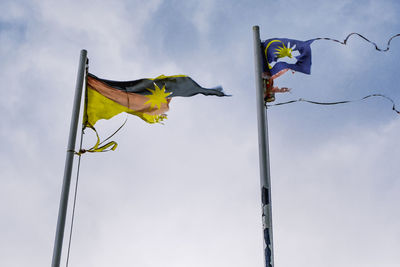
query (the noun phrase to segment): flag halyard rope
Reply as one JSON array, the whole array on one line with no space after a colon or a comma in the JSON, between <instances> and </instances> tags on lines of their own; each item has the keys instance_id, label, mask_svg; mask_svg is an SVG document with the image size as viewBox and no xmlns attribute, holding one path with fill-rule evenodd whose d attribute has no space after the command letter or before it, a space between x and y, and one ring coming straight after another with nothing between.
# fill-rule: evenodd
<instances>
[{"instance_id":1,"label":"flag halyard rope","mask_svg":"<svg viewBox=\"0 0 400 267\"><path fill-rule=\"evenodd\" d=\"M78 160L77 171L75 185L74 191L74 195L72 211L71 220L70 231L69 236L67 253L66 260L66 267L68 267L69 263L70 254L72 241L72 236L74 223L75 213L76 208L77 194L79 180L80 170L81 160L81 156L82 155L78 154L79 157ZM89 65L89 60L87 57L86 61L85 72L85 86L86 88L87 81L87 77ZM82 148L84 131L84 127L82 127L81 132L80 143L79 147L81 151ZM75 154L77 154L76 152L75 152L74 150Z\"/></svg>"},{"instance_id":2,"label":"flag halyard rope","mask_svg":"<svg viewBox=\"0 0 400 267\"><path fill-rule=\"evenodd\" d=\"M81 158L81 154L79 154L78 157L77 173L76 178L74 192L73 206L72 208L71 223L69 237L67 253L66 262L66 267L68 267L70 254L72 239L73 228L74 224L75 212L76 208L77 194L79 178L80 170ZM81 135L80 146L80 150L82 149L83 137L84 131L82 128Z\"/></svg>"}]
</instances>

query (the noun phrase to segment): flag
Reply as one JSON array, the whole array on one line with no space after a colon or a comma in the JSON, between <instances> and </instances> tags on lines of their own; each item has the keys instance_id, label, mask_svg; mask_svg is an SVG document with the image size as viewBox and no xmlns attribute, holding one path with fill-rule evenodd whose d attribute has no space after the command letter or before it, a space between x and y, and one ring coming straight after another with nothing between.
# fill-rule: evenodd
<instances>
[{"instance_id":1,"label":"flag","mask_svg":"<svg viewBox=\"0 0 400 267\"><path fill-rule=\"evenodd\" d=\"M311 66L311 49L310 45L316 39L312 39L307 41L301 41L292 39L282 38L278 38L274 39L269 39L263 42L263 46L264 54L263 58L264 64L263 68L264 72L268 72L273 80L278 77L290 69L291 70L301 72L306 74L310 74Z\"/></svg>"},{"instance_id":2,"label":"flag","mask_svg":"<svg viewBox=\"0 0 400 267\"><path fill-rule=\"evenodd\" d=\"M221 87L210 89L204 88L199 85L189 77L184 75L165 76L163 75L153 79L142 79L130 81L112 81L99 78L94 75L89 73L87 77L87 86L84 117L84 122L85 127L93 127L98 120L103 119L109 119L120 113L125 112L139 117L148 123L155 123L160 122L166 118L165 112L168 111L170 102L173 97L189 97L197 94L221 96L228 96L223 92Z\"/></svg>"}]
</instances>

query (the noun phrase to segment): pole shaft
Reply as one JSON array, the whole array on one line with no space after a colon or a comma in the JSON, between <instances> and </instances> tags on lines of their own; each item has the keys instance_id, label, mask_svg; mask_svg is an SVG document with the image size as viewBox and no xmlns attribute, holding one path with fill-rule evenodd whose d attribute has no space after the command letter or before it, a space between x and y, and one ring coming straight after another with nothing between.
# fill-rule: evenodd
<instances>
[{"instance_id":1,"label":"pole shaft","mask_svg":"<svg viewBox=\"0 0 400 267\"><path fill-rule=\"evenodd\" d=\"M87 50L81 50L75 92L72 114L69 135L66 158L64 171L64 175L61 194L58 216L52 262L52 267L59 267L61 258L63 241L66 218L67 209L70 185L71 181L71 176L73 164L74 154L77 132L82 94L85 71L86 62L87 58Z\"/></svg>"},{"instance_id":2,"label":"pole shaft","mask_svg":"<svg viewBox=\"0 0 400 267\"><path fill-rule=\"evenodd\" d=\"M269 153L268 133L267 110L264 104L264 89L262 75L263 70L262 65L262 54L263 56L259 31L259 26L253 26L254 50L255 73L256 93L257 108L258 128L259 154L260 175L260 179L262 199L262 213L264 236L264 245L265 267L274 267L273 246L272 217L271 190L270 172Z\"/></svg>"}]
</instances>

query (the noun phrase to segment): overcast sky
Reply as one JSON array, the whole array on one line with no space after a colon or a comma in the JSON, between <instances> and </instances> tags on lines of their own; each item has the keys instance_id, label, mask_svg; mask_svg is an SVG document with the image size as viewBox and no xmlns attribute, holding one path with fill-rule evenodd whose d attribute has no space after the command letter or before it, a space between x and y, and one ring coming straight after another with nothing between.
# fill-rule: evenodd
<instances>
[{"instance_id":1,"label":"overcast sky","mask_svg":"<svg viewBox=\"0 0 400 267\"><path fill-rule=\"evenodd\" d=\"M81 49L87 49L90 62L90 72L102 78L114 80L132 80L166 75L187 74L204 87L222 86L230 98L198 96L172 99L165 125L150 125L130 115L127 124L113 139L120 144L115 152L82 155L82 159L70 260L70 267L149 266L186 267L232 267L263 266L263 252L253 52L252 25L259 25L262 39L281 37L306 40L321 36L343 40L350 32L359 32L385 49L388 38L400 32L400 4L396 0L277 1L257 0L251 1L205 0L169 1L155 0L95 1L1 0L0 5L0 111L2 115L0 122L0 267L50 266L52 255L79 55ZM277 267L355 267L400 266L400 178L399 149L400 116L391 110L392 104L383 98L370 99L341 106L322 106L300 103L270 108L268 113L271 165L275 262ZM399 82L400 38L393 40L390 50L384 53L376 51L372 45L353 36L346 46L327 41L317 41L312 44L313 62L311 75L288 73L276 80L277 85L292 88L291 93L277 95L277 102L301 98L319 101L352 100L374 93L384 94L400 105ZM97 129L103 138L117 129L127 116L122 114L110 120L98 122ZM84 136L85 149L94 144L95 136L88 130ZM65 246L61 266L65 266ZM72 218L69 210L67 227Z\"/></svg>"}]
</instances>

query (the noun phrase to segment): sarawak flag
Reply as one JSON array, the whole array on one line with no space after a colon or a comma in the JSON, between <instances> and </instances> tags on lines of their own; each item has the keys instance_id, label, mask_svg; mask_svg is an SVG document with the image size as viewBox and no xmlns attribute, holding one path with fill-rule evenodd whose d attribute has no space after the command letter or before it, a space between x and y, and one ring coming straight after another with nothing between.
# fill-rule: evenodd
<instances>
[{"instance_id":1,"label":"sarawak flag","mask_svg":"<svg viewBox=\"0 0 400 267\"><path fill-rule=\"evenodd\" d=\"M269 72L273 80L278 77L290 69L291 70L301 72L306 74L310 74L311 64L311 49L310 45L315 39L310 40L306 41L301 41L292 39L283 38L271 39L266 40L263 44L264 54L264 72Z\"/></svg>"},{"instance_id":2,"label":"sarawak flag","mask_svg":"<svg viewBox=\"0 0 400 267\"><path fill-rule=\"evenodd\" d=\"M222 96L226 96L220 87L212 89L203 88L189 77L184 75L166 76L162 75L153 79L142 79L131 81L112 81L99 78L89 73L87 79L87 89L85 105L84 121L84 125L92 128L99 119L109 119L118 114L124 112L137 116L149 123L157 123L167 118L165 113L169 108L169 104L172 98L177 96L188 97L198 94Z\"/></svg>"}]
</instances>

